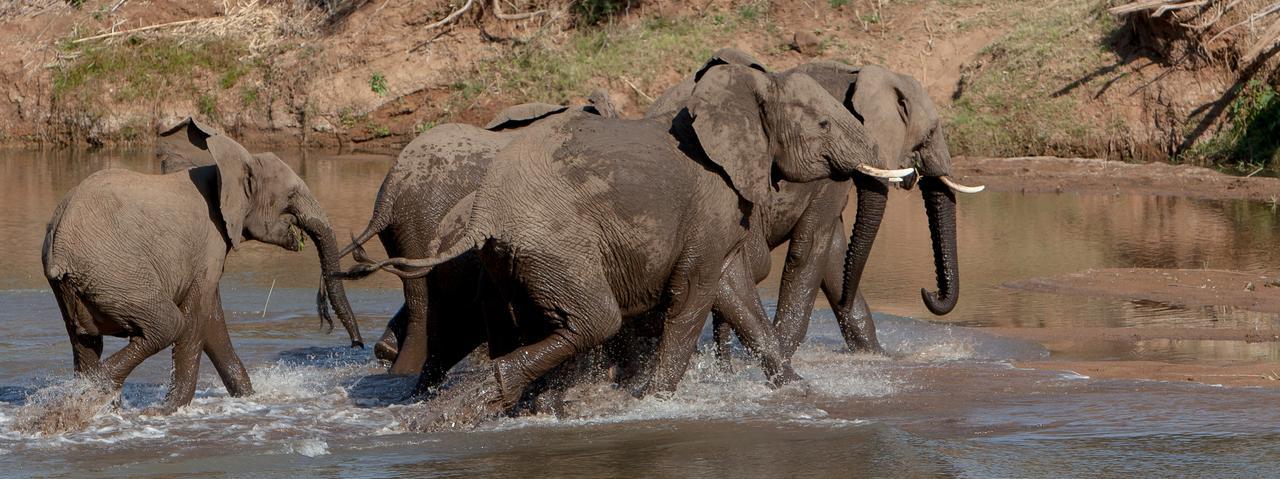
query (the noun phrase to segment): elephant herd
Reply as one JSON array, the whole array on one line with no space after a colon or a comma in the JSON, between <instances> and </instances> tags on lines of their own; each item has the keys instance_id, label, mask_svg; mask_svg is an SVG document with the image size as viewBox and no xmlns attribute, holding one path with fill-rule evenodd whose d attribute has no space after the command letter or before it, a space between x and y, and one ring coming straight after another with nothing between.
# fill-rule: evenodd
<instances>
[{"instance_id":1,"label":"elephant herd","mask_svg":"<svg viewBox=\"0 0 1280 479\"><path fill-rule=\"evenodd\" d=\"M335 242L332 226L301 179L273 153L252 154L219 131L190 119L160 134L161 176L109 169L92 175L67 194L50 220L42 254L45 273L58 301L70 337L76 372L119 388L134 366L170 345L175 366L169 392L156 413L169 413L193 398L201 351L209 357L232 397L253 394L250 381L228 338L218 288L225 257L244 240L256 240L297 252L308 237L317 245L323 279L317 300L321 318L332 326L331 306L355 346L364 344L342 284L383 270L401 277L405 301L373 349L395 374L418 374L417 397L436 395L454 366L485 344L495 386L480 400L491 414L512 410L523 398L566 388L589 354L602 354L620 387L638 396L676 390L709 314L713 319L718 352L727 353L731 331L750 350L774 387L799 379L789 360L803 341L819 288L831 305L850 351L879 352L874 323L858 287L892 186L920 189L926 201L938 291L921 290L924 303L936 315L950 312L959 298L954 193L979 191L950 181L950 156L936 109L918 81L879 67L816 62L773 73L744 52L725 48L653 103L642 119L621 119L602 92L577 107L533 103L509 107L484 127L446 123L424 132L403 149L381 185L368 226L345 247ZM771 321L755 289L770 271L770 250L788 244L775 318ZM841 216L852 187L857 190L857 218L847 241ZM127 347L102 360L102 335L127 337ZM377 236L390 258L369 258L361 245ZM356 264L344 272L339 261L352 255Z\"/></svg>"}]
</instances>

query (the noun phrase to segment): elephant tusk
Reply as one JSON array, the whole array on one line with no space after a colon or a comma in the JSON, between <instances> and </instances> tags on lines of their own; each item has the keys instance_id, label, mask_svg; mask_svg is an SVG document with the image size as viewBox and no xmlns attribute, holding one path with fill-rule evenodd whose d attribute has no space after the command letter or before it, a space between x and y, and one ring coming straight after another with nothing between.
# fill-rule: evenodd
<instances>
[{"instance_id":1,"label":"elephant tusk","mask_svg":"<svg viewBox=\"0 0 1280 479\"><path fill-rule=\"evenodd\" d=\"M914 168L886 170L864 165L857 165L856 170L866 175L879 178L900 178L911 175L915 172Z\"/></svg>"},{"instance_id":2,"label":"elephant tusk","mask_svg":"<svg viewBox=\"0 0 1280 479\"><path fill-rule=\"evenodd\" d=\"M903 178L899 177L892 177L894 178L889 178L888 182L895 183L899 183L903 182Z\"/></svg>"},{"instance_id":3,"label":"elephant tusk","mask_svg":"<svg viewBox=\"0 0 1280 479\"><path fill-rule=\"evenodd\" d=\"M962 193L972 194L981 192L985 189L985 185L973 186L967 186L956 183L947 176L940 176L939 179L946 185L953 190Z\"/></svg>"}]
</instances>

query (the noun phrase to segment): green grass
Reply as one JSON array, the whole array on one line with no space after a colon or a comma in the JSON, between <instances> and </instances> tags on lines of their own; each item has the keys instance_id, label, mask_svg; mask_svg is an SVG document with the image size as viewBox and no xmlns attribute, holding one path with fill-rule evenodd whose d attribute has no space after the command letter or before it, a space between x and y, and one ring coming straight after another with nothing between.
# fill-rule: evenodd
<instances>
[{"instance_id":1,"label":"green grass","mask_svg":"<svg viewBox=\"0 0 1280 479\"><path fill-rule=\"evenodd\" d=\"M1226 113L1227 121L1221 131L1213 137L1200 142L1177 156L1175 161L1215 166L1240 173L1250 173L1261 168L1275 170L1277 157L1280 153L1280 101L1280 93L1272 85L1256 80L1252 80L1242 87L1238 95L1229 106Z\"/></svg>"},{"instance_id":2,"label":"green grass","mask_svg":"<svg viewBox=\"0 0 1280 479\"><path fill-rule=\"evenodd\" d=\"M613 85L625 85L623 79L643 88L659 73L667 71L691 72L734 32L748 25L757 25L761 22L759 12L743 15L740 7L737 16L720 14L704 17L650 18L631 26L606 25L593 28L579 28L563 46L551 46L537 41L512 48L507 54L482 64L472 77L490 79L488 86L472 84L455 85L455 95L470 97L481 92L501 95L505 102L539 101L553 103L564 103L576 96L584 96L592 87L589 81L602 77ZM655 97L659 92L647 92Z\"/></svg>"},{"instance_id":3,"label":"green grass","mask_svg":"<svg viewBox=\"0 0 1280 479\"><path fill-rule=\"evenodd\" d=\"M838 9L847 5L850 3L850 0L829 0L830 7L834 9Z\"/></svg>"},{"instance_id":4,"label":"green grass","mask_svg":"<svg viewBox=\"0 0 1280 479\"><path fill-rule=\"evenodd\" d=\"M1107 5L1101 0L1077 2L1060 2L1029 16L1016 28L980 52L977 67L963 72L962 93L949 110L949 143L956 154L995 156L1054 154L1089 154L1088 145L1106 142L1107 138L1123 135L1125 124L1111 113L1103 113L1101 118L1083 113L1077 96L1094 90L1119 73L1089 76L1115 61L1105 38L1116 26L1113 16L1097 13ZM1075 88L1069 87L1083 78L1091 78Z\"/></svg>"},{"instance_id":5,"label":"green grass","mask_svg":"<svg viewBox=\"0 0 1280 479\"><path fill-rule=\"evenodd\" d=\"M374 72L371 77L369 83L372 92L380 96L387 94L387 82L385 76L380 72Z\"/></svg>"},{"instance_id":6,"label":"green grass","mask_svg":"<svg viewBox=\"0 0 1280 479\"><path fill-rule=\"evenodd\" d=\"M74 99L86 101L101 101L110 90L110 99L119 102L142 100L154 100L176 94L197 98L211 82L225 89L233 87L251 68L238 59L247 51L244 46L232 41L222 40L180 42L172 39L156 39L144 40L134 37L120 43L108 44L62 42L61 47L66 53L76 55L75 60L57 67L53 75L52 89L55 99Z\"/></svg>"}]
</instances>

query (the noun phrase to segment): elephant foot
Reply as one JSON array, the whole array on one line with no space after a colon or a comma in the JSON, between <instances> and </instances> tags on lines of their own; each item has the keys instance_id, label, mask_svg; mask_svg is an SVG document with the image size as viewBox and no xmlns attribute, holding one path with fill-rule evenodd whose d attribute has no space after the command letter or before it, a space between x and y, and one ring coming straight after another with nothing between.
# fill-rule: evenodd
<instances>
[{"instance_id":1,"label":"elephant foot","mask_svg":"<svg viewBox=\"0 0 1280 479\"><path fill-rule=\"evenodd\" d=\"M780 388L794 382L803 382L803 378L794 371L788 363L780 368L780 370L769 378L769 385L776 389Z\"/></svg>"},{"instance_id":2,"label":"elephant foot","mask_svg":"<svg viewBox=\"0 0 1280 479\"><path fill-rule=\"evenodd\" d=\"M394 363L398 355L398 348L393 339L389 341L385 338L376 343L374 350L374 357L380 360Z\"/></svg>"},{"instance_id":3,"label":"elephant foot","mask_svg":"<svg viewBox=\"0 0 1280 479\"><path fill-rule=\"evenodd\" d=\"M520 380L523 376L519 370L520 366L513 361L498 359L493 362L493 376L497 384L497 391L504 409L509 409L517 405L523 394L527 381Z\"/></svg>"},{"instance_id":4,"label":"elephant foot","mask_svg":"<svg viewBox=\"0 0 1280 479\"><path fill-rule=\"evenodd\" d=\"M446 389L435 391L434 395L425 402L430 411L423 416L409 419L405 424L409 429L422 432L453 431L471 429L486 421L496 418L504 414L507 409L503 404L497 382L490 374L459 383Z\"/></svg>"}]
</instances>

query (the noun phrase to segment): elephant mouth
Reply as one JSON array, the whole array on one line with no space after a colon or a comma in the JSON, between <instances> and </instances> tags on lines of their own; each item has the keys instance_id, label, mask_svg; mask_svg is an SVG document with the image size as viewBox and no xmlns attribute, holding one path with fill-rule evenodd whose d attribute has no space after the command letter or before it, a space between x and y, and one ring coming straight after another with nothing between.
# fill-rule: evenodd
<instances>
[{"instance_id":1,"label":"elephant mouth","mask_svg":"<svg viewBox=\"0 0 1280 479\"><path fill-rule=\"evenodd\" d=\"M288 228L288 235L286 247L289 250L295 252L301 251L305 248L306 236L301 228L291 223Z\"/></svg>"}]
</instances>

